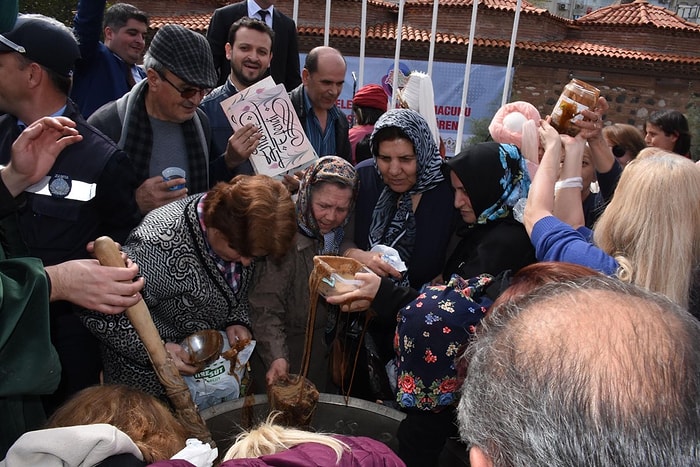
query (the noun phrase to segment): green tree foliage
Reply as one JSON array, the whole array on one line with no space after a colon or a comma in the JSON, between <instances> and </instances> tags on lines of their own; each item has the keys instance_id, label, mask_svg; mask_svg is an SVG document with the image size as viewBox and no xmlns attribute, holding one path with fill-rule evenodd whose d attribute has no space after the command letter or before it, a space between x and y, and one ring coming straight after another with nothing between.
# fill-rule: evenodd
<instances>
[{"instance_id":1,"label":"green tree foliage","mask_svg":"<svg viewBox=\"0 0 700 467\"><path fill-rule=\"evenodd\" d=\"M693 93L686 107L685 114L689 124L689 128L692 136L690 152L694 160L700 160L700 93Z\"/></svg>"},{"instance_id":2,"label":"green tree foliage","mask_svg":"<svg viewBox=\"0 0 700 467\"><path fill-rule=\"evenodd\" d=\"M488 128L492 118L473 119L471 125L471 130L473 134L468 140L468 144L476 144L482 142L489 141L490 135Z\"/></svg>"},{"instance_id":3,"label":"green tree foliage","mask_svg":"<svg viewBox=\"0 0 700 467\"><path fill-rule=\"evenodd\" d=\"M67 25L71 25L77 3L77 0L19 0L19 11L22 13L38 13L55 18Z\"/></svg>"}]
</instances>

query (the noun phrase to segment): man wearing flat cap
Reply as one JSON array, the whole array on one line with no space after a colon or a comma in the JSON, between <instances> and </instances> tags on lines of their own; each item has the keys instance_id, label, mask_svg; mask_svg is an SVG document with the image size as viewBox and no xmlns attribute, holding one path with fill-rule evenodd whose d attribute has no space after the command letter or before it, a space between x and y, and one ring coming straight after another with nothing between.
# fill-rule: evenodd
<instances>
[{"instance_id":1,"label":"man wearing flat cap","mask_svg":"<svg viewBox=\"0 0 700 467\"><path fill-rule=\"evenodd\" d=\"M16 217L2 219L0 229L10 232L9 221L18 221L19 236L24 244L13 245L12 254L39 257L46 267L88 256L85 245L103 234L122 242L141 217L133 195L136 186L135 174L126 154L104 135L88 124L68 96L71 87L74 65L80 54L77 42L71 31L58 21L41 15L21 15L11 30L0 36L0 111L5 113L0 119L0 164L6 165L10 159L12 145L24 128L46 116L64 116L73 120L83 140L62 149L46 176L18 196ZM65 300L51 303L50 312L52 341L58 352L62 368L61 382L56 394L44 400L48 413L79 389L98 383L101 366L97 341L82 325L75 314L75 308Z\"/></svg>"},{"instance_id":2,"label":"man wearing flat cap","mask_svg":"<svg viewBox=\"0 0 700 467\"><path fill-rule=\"evenodd\" d=\"M210 152L210 126L206 115L198 107L205 94L216 85L216 75L208 43L204 37L179 25L164 25L155 35L145 56L146 79L136 84L132 90L119 99L103 106L90 116L88 121L115 141L127 153L133 164L138 180L136 200L143 214L168 203L196 193L204 192L217 181L229 180L232 174L226 166L224 157ZM178 167L186 171L185 179L163 180L162 171L169 167Z\"/></svg>"}]
</instances>

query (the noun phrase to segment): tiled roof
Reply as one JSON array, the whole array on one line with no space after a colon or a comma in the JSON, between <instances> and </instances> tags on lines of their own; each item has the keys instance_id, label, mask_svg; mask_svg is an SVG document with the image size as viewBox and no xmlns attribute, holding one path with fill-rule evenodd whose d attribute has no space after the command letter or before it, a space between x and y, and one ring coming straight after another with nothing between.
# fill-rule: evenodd
<instances>
[{"instance_id":1,"label":"tiled roof","mask_svg":"<svg viewBox=\"0 0 700 467\"><path fill-rule=\"evenodd\" d=\"M366 39L396 40L396 28L394 23L385 23L380 25L368 26ZM404 25L403 30L402 41L430 42L430 30L423 30ZM436 37L436 43L455 45L464 44L468 44L468 36L437 32ZM358 27L354 28L331 28L330 35L334 37L346 37L359 38L362 30ZM508 47L510 41L502 40L494 40L479 38L475 38L475 46L498 47ZM300 35L316 36L325 34L323 27L306 27L300 26L298 29Z\"/></svg>"},{"instance_id":2,"label":"tiled roof","mask_svg":"<svg viewBox=\"0 0 700 467\"><path fill-rule=\"evenodd\" d=\"M694 57L679 55L653 53L637 50L598 44L579 40L563 40L565 41L547 42L518 42L518 49L525 51L532 51L563 54L570 55L596 57L603 57L617 59L638 60L662 63L672 63L700 65L700 57Z\"/></svg>"},{"instance_id":3,"label":"tiled roof","mask_svg":"<svg viewBox=\"0 0 700 467\"><path fill-rule=\"evenodd\" d=\"M517 0L481 0L479 3L479 8L483 8L506 11L515 11L517 3ZM457 7L471 7L473 0L440 0L440 7L450 6ZM526 0L523 0L521 4L521 11L530 13L543 14L549 10L538 8ZM424 5L432 8L433 4L433 0L406 0L406 6L417 5Z\"/></svg>"},{"instance_id":4,"label":"tiled roof","mask_svg":"<svg viewBox=\"0 0 700 467\"><path fill-rule=\"evenodd\" d=\"M662 29L679 30L700 34L700 26L685 21L666 9L651 5L644 0L637 0L632 3L601 8L575 21L565 20L575 27L594 28L599 25L612 25L629 28L632 35L636 27L647 25ZM700 65L700 56L695 57L639 50L600 44L583 40L562 39L557 41L543 42L532 41L518 42L518 50L525 52L564 54L591 58L595 57L638 61ZM176 23L202 33L206 32L211 14L210 11L168 16L164 11L151 17L151 27L157 29L168 23ZM394 41L396 37L396 24L391 21L378 24L368 25L366 39ZM430 31L403 24L402 41L427 43L430 39ZM436 36L436 43L448 45L467 45L468 35L466 30L461 34L438 32ZM330 37L359 39L361 31L359 27L331 27ZM506 49L510 46L510 40L498 40L476 37L474 45L481 48ZM516 0L482 0L480 4L492 9L511 10L515 8ZM320 36L324 34L323 27L305 25L301 19L298 25L299 36ZM523 0L523 12L528 15L550 15L547 11L535 7ZM472 0L441 0L440 6L452 5L457 6L471 5ZM423 5L432 7L432 0L407 0L410 6ZM370 0L372 4L393 8L397 4L384 0ZM173 0L178 3L186 0Z\"/></svg>"},{"instance_id":5,"label":"tiled roof","mask_svg":"<svg viewBox=\"0 0 700 467\"><path fill-rule=\"evenodd\" d=\"M202 13L182 15L164 16L150 16L150 27L155 30L159 29L166 24L179 24L189 29L202 33L206 32L211 15L211 11L207 13Z\"/></svg>"},{"instance_id":6,"label":"tiled roof","mask_svg":"<svg viewBox=\"0 0 700 467\"><path fill-rule=\"evenodd\" d=\"M207 11L193 11L183 15L177 12L183 10L175 7L166 2L149 2L148 10L151 15L151 27L157 29L168 23L176 23L200 32L205 32L215 5ZM480 0L479 8L503 11L515 11L517 0ZM547 9L537 8L526 0L522 0L521 12L536 15L548 14ZM469 7L473 4L473 0L440 0L440 6ZM382 0L369 0L368 3L392 10L398 10L398 3ZM405 6L424 6L432 8L433 0L408 0Z\"/></svg>"},{"instance_id":7,"label":"tiled roof","mask_svg":"<svg viewBox=\"0 0 700 467\"><path fill-rule=\"evenodd\" d=\"M645 0L636 0L632 3L613 5L596 10L580 18L576 22L577 24L598 25L616 25L628 27L632 26L643 25L651 26L662 29L685 30L689 31L700 32L700 25L686 21L667 9L650 4Z\"/></svg>"},{"instance_id":8,"label":"tiled roof","mask_svg":"<svg viewBox=\"0 0 700 467\"><path fill-rule=\"evenodd\" d=\"M518 50L533 52L555 53L569 55L645 61L663 63L674 63L700 65L700 57L693 57L663 53L648 52L632 49L599 44L580 40L564 40L549 42L517 42ZM395 40L396 36L395 26L391 22L367 28L367 39ZM403 32L403 40L429 42L430 38L430 32L426 30L420 30L404 25ZM446 34L438 32L436 36L436 43L440 44L459 45L468 43L468 36L452 34ZM488 48L506 48L510 47L510 41L479 38L475 38L474 46ZM331 28L331 37L360 37L360 28ZM323 28L302 27L298 30L301 35L323 35Z\"/></svg>"}]
</instances>

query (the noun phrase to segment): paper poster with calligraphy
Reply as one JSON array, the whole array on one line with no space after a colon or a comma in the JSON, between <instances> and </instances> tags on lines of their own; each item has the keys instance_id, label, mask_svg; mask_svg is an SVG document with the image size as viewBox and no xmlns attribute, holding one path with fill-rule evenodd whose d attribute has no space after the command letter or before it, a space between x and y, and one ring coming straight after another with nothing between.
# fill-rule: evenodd
<instances>
[{"instance_id":1,"label":"paper poster with calligraphy","mask_svg":"<svg viewBox=\"0 0 700 467\"><path fill-rule=\"evenodd\" d=\"M287 173L292 173L305 168L318 158L306 135L283 85L275 85L268 88L259 84L253 91L249 87L243 95L237 94L225 100L221 104L234 131L251 122L259 129L261 136L257 147L251 156L250 160L256 173L278 178Z\"/></svg>"}]
</instances>

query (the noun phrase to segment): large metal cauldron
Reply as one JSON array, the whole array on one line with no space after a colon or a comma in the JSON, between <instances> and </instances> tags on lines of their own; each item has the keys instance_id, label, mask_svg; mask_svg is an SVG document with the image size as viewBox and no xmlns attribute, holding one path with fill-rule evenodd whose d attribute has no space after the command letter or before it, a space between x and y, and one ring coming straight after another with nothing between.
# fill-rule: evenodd
<instances>
[{"instance_id":1,"label":"large metal cauldron","mask_svg":"<svg viewBox=\"0 0 700 467\"><path fill-rule=\"evenodd\" d=\"M343 396L321 393L317 407L312 420L312 427L319 432L323 432L371 437L385 443L396 452L398 448L396 434L400 421L406 417L404 413L389 407L360 399L349 398L347 402ZM253 401L244 408L245 402L243 398L216 405L202 411L201 413L221 454L225 453L243 427L250 427L248 423L255 425L265 420L269 412L267 395L255 395ZM440 465L447 467L468 466L465 447L450 440L445 448L441 457Z\"/></svg>"},{"instance_id":2,"label":"large metal cauldron","mask_svg":"<svg viewBox=\"0 0 700 467\"><path fill-rule=\"evenodd\" d=\"M382 441L396 451L398 446L395 436L399 423L406 416L401 411L360 399L350 398L346 407L344 396L321 393L317 407L312 420L312 426L316 431L349 435L358 435L367 436ZM213 406L200 412L211 432L212 437L222 451L227 449L246 423L244 409L245 400L241 398ZM249 406L252 411L251 421L253 425L265 420L269 412L267 395L254 395L254 402Z\"/></svg>"}]
</instances>

